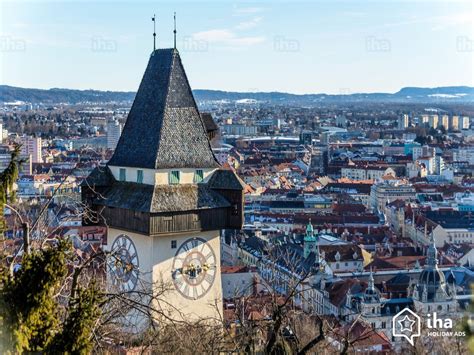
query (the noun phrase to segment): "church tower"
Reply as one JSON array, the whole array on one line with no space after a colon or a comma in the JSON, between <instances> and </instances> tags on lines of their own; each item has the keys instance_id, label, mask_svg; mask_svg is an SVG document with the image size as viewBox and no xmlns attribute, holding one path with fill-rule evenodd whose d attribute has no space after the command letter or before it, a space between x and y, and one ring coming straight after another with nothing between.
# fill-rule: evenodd
<instances>
[{"instance_id":1,"label":"church tower","mask_svg":"<svg viewBox=\"0 0 474 355\"><path fill-rule=\"evenodd\" d=\"M303 249L304 254L304 258L306 259L311 255L309 254L314 253L315 257L315 262L319 263L319 247L317 242L317 238L314 235L314 230L310 220L309 219L306 229L306 233L304 237L304 246L303 244L304 250Z\"/></svg>"},{"instance_id":2,"label":"church tower","mask_svg":"<svg viewBox=\"0 0 474 355\"><path fill-rule=\"evenodd\" d=\"M108 227L106 248L110 253L107 270L108 285L115 290L128 292L143 291L153 294L164 287L170 289L161 296L166 301L159 305L165 312L183 315L187 320L219 317L222 312L222 298L220 268L220 230L225 229L240 229L243 221L243 183L232 170L221 169L213 154L204 122L199 112L186 76L178 51L174 48L153 51L113 156L105 167L96 168L82 185L82 200L95 212L83 220L85 224L102 224Z\"/></svg>"},{"instance_id":3,"label":"church tower","mask_svg":"<svg viewBox=\"0 0 474 355\"><path fill-rule=\"evenodd\" d=\"M438 269L438 254L433 235L431 235L430 242L427 252L427 259L423 270L420 274L418 282L414 287L412 296L415 307L421 314L427 314L435 311L439 314L448 314L457 311L457 302L455 298L455 287L450 288L446 282L445 276L442 271Z\"/></svg>"},{"instance_id":4,"label":"church tower","mask_svg":"<svg viewBox=\"0 0 474 355\"><path fill-rule=\"evenodd\" d=\"M364 293L363 297L361 301L361 311L364 316L369 317L380 316L381 303L379 290L375 287L375 283L373 273L371 268L369 276L368 285Z\"/></svg>"}]
</instances>

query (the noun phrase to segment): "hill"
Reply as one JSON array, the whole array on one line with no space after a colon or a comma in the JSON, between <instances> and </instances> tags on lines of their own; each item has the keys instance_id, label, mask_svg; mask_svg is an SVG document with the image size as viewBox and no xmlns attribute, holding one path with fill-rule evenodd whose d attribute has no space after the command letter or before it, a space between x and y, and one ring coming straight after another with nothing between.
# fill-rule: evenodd
<instances>
[{"instance_id":1,"label":"hill","mask_svg":"<svg viewBox=\"0 0 474 355\"><path fill-rule=\"evenodd\" d=\"M357 93L344 95L318 94L296 94L277 92L234 92L214 90L193 90L198 102L235 102L239 103L262 102L273 104L293 104L306 105L326 103L351 102L411 102L415 103L422 102L431 103L442 102L465 103L474 103L474 87L460 86L453 86L449 87L426 88L414 87L406 87L395 93ZM136 92L101 91L97 90L79 90L54 88L46 90L40 89L23 88L4 85L0 85L0 102L10 102L19 101L48 104L69 103L74 104L87 102L92 103L103 103L112 102L129 103L133 101Z\"/></svg>"}]
</instances>

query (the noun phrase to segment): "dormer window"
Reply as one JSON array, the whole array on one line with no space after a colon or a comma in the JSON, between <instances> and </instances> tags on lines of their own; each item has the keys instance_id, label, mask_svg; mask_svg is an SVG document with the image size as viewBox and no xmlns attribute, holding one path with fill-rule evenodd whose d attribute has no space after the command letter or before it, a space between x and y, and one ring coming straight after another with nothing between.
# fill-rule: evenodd
<instances>
[{"instance_id":1,"label":"dormer window","mask_svg":"<svg viewBox=\"0 0 474 355\"><path fill-rule=\"evenodd\" d=\"M169 184L179 184L180 180L180 171L178 170L173 170L175 171L171 171L169 177Z\"/></svg>"},{"instance_id":2,"label":"dormer window","mask_svg":"<svg viewBox=\"0 0 474 355\"><path fill-rule=\"evenodd\" d=\"M137 170L137 183L143 183L143 170Z\"/></svg>"},{"instance_id":3,"label":"dormer window","mask_svg":"<svg viewBox=\"0 0 474 355\"><path fill-rule=\"evenodd\" d=\"M126 181L126 169L124 168L120 168L119 173L119 180L122 181Z\"/></svg>"},{"instance_id":4,"label":"dormer window","mask_svg":"<svg viewBox=\"0 0 474 355\"><path fill-rule=\"evenodd\" d=\"M199 169L195 171L194 177L194 181L195 183L199 183L203 181L204 177L204 174L202 169Z\"/></svg>"}]
</instances>

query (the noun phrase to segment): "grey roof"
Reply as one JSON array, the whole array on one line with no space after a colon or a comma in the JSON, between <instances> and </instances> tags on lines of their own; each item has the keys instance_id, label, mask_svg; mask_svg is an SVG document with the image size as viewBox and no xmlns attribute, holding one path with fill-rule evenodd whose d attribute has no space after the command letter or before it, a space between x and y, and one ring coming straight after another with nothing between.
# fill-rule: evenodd
<instances>
[{"instance_id":1,"label":"grey roof","mask_svg":"<svg viewBox=\"0 0 474 355\"><path fill-rule=\"evenodd\" d=\"M219 166L212 152L204 124L199 113L177 49L157 49L151 56L113 157L108 165L155 169L188 168L213 168Z\"/></svg>"},{"instance_id":2,"label":"grey roof","mask_svg":"<svg viewBox=\"0 0 474 355\"><path fill-rule=\"evenodd\" d=\"M411 279L407 274L400 272L395 276L388 280L386 282L387 285L407 285L410 283Z\"/></svg>"},{"instance_id":3,"label":"grey roof","mask_svg":"<svg viewBox=\"0 0 474 355\"><path fill-rule=\"evenodd\" d=\"M115 180L110 170L107 166L103 167L104 166L99 166L94 168L87 178L82 181L80 186L101 187L110 186Z\"/></svg>"},{"instance_id":4,"label":"grey roof","mask_svg":"<svg viewBox=\"0 0 474 355\"><path fill-rule=\"evenodd\" d=\"M432 221L438 224L447 229L451 228L458 229L465 228L470 230L474 229L474 213L467 211L440 211L426 211L426 217Z\"/></svg>"},{"instance_id":5,"label":"grey roof","mask_svg":"<svg viewBox=\"0 0 474 355\"><path fill-rule=\"evenodd\" d=\"M312 251L306 259L304 256L304 249L301 245L297 245L293 243L284 243L286 244L275 243L272 247L271 257L276 264L301 275L308 273L308 272L317 273L319 268L319 262L316 258L316 254ZM258 237L254 236L250 236L240 243L240 247L259 257L269 254L270 244Z\"/></svg>"},{"instance_id":6,"label":"grey roof","mask_svg":"<svg viewBox=\"0 0 474 355\"><path fill-rule=\"evenodd\" d=\"M102 197L98 198L94 203L107 206L127 209L144 212L157 213L187 211L229 207L230 203L221 195L213 191L205 184L160 185L155 186L151 185L127 182L115 182L110 189L105 192Z\"/></svg>"},{"instance_id":7,"label":"grey roof","mask_svg":"<svg viewBox=\"0 0 474 355\"><path fill-rule=\"evenodd\" d=\"M217 169L211 176L208 182L209 187L216 189L234 190L238 190L240 191L244 189L246 185L232 170L226 169Z\"/></svg>"},{"instance_id":8,"label":"grey roof","mask_svg":"<svg viewBox=\"0 0 474 355\"><path fill-rule=\"evenodd\" d=\"M207 112L202 112L200 115L205 127L207 132L216 131L218 130L218 126L217 125L213 119L211 114Z\"/></svg>"}]
</instances>

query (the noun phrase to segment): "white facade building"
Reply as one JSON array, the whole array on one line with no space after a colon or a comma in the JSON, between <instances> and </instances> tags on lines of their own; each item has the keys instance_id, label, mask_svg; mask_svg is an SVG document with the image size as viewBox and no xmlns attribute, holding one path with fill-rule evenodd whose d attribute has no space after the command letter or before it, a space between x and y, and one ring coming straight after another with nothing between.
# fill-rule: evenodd
<instances>
[{"instance_id":1,"label":"white facade building","mask_svg":"<svg viewBox=\"0 0 474 355\"><path fill-rule=\"evenodd\" d=\"M474 147L464 147L453 150L453 161L456 162L467 162L472 165L474 165Z\"/></svg>"},{"instance_id":2,"label":"white facade building","mask_svg":"<svg viewBox=\"0 0 474 355\"><path fill-rule=\"evenodd\" d=\"M21 140L21 154L26 157L31 156L31 163L43 163L42 152L42 139L39 137L22 136L20 140Z\"/></svg>"},{"instance_id":3,"label":"white facade building","mask_svg":"<svg viewBox=\"0 0 474 355\"><path fill-rule=\"evenodd\" d=\"M369 167L365 168L353 167L342 167L341 170L341 177L346 178L353 180L380 180L383 176L390 175L396 178L396 173L392 168L386 167Z\"/></svg>"},{"instance_id":4,"label":"white facade building","mask_svg":"<svg viewBox=\"0 0 474 355\"><path fill-rule=\"evenodd\" d=\"M11 158L11 154L10 150L8 146L0 146L0 173L4 171L7 167L10 162Z\"/></svg>"},{"instance_id":5,"label":"white facade building","mask_svg":"<svg viewBox=\"0 0 474 355\"><path fill-rule=\"evenodd\" d=\"M470 128L470 118L467 116L463 116L461 119L461 129L465 130Z\"/></svg>"},{"instance_id":6,"label":"white facade building","mask_svg":"<svg viewBox=\"0 0 474 355\"><path fill-rule=\"evenodd\" d=\"M107 122L107 148L110 149L115 149L119 140L122 130L122 125L116 120L111 120Z\"/></svg>"},{"instance_id":7,"label":"white facade building","mask_svg":"<svg viewBox=\"0 0 474 355\"><path fill-rule=\"evenodd\" d=\"M398 129L402 129L400 130L406 129L409 125L409 116L406 114L404 114L399 118L398 123Z\"/></svg>"},{"instance_id":8,"label":"white facade building","mask_svg":"<svg viewBox=\"0 0 474 355\"><path fill-rule=\"evenodd\" d=\"M395 181L385 181L382 183L372 185L371 190L371 206L374 211L385 212L385 205L398 199L401 200L407 201L414 198L416 191L412 185L404 184L397 180Z\"/></svg>"}]
</instances>

